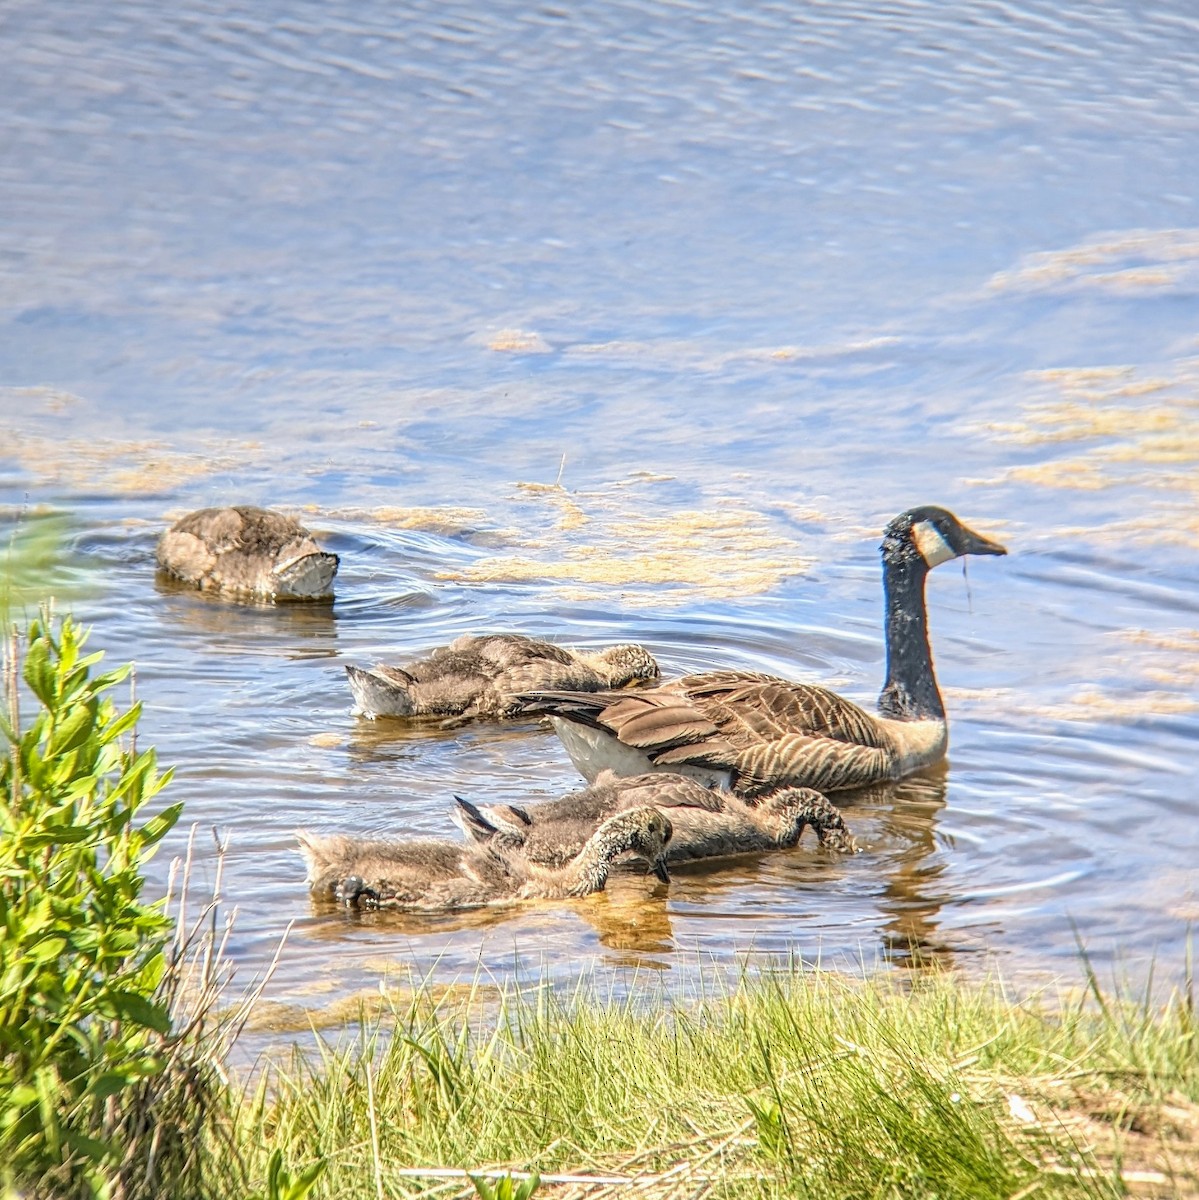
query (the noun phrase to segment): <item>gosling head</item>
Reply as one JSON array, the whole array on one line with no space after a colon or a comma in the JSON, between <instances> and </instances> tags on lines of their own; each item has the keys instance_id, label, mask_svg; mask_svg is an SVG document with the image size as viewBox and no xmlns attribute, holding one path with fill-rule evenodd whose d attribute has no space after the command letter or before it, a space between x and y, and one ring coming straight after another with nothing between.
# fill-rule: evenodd
<instances>
[{"instance_id":1,"label":"gosling head","mask_svg":"<svg viewBox=\"0 0 1199 1200\"><path fill-rule=\"evenodd\" d=\"M970 554L1006 555L1006 547L966 527L954 514L943 508L935 506L920 506L900 514L887 525L880 549L885 563L922 565L926 570L952 559Z\"/></svg>"},{"instance_id":2,"label":"gosling head","mask_svg":"<svg viewBox=\"0 0 1199 1200\"><path fill-rule=\"evenodd\" d=\"M655 659L644 647L635 644L608 647L596 653L595 657L608 675L610 687L617 688L639 683L657 681L660 677L660 669Z\"/></svg>"},{"instance_id":3,"label":"gosling head","mask_svg":"<svg viewBox=\"0 0 1199 1200\"><path fill-rule=\"evenodd\" d=\"M621 850L626 850L646 860L653 874L662 882L668 883L670 878L666 866L667 847L673 835L673 828L668 818L658 810L647 806L627 810L609 819L604 826L609 837L618 842Z\"/></svg>"}]
</instances>

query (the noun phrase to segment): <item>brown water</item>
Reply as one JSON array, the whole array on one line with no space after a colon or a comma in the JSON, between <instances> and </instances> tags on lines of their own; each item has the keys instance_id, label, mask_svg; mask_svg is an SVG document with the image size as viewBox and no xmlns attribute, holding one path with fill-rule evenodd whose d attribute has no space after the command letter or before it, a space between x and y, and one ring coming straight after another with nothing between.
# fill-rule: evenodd
<instances>
[{"instance_id":1,"label":"brown water","mask_svg":"<svg viewBox=\"0 0 1199 1200\"><path fill-rule=\"evenodd\" d=\"M319 1008L406 966L437 978L651 971L684 988L701 962L774 952L909 965L917 960L1077 977L1075 930L1101 968L1178 976L1197 897L1194 756L1199 723L1199 123L1199 26L1188 4L923 4L470 6L461 4L83 4L10 2L0 20L0 504L69 514L72 563L55 581L114 661L136 660L145 723L192 821L229 834L228 899L239 908L233 951L248 973L265 964L287 922L296 922L270 993L281 1002ZM667 893L630 878L586 902L450 920L314 909L290 837L294 827L450 834L449 797L552 797L578 783L555 738L534 725L432 734L350 717L342 664L408 657L467 630L515 629L579 643L642 640L670 672L734 664L827 684L870 704L882 679L878 530L900 508L940 502L1011 546L1011 558L940 568L929 584L933 643L952 722L947 766L857 802L846 813L866 853L846 861L811 851L680 869ZM165 522L194 506L268 502L301 514L342 557L337 604L325 609L239 607L155 584L152 549Z\"/></svg>"}]
</instances>

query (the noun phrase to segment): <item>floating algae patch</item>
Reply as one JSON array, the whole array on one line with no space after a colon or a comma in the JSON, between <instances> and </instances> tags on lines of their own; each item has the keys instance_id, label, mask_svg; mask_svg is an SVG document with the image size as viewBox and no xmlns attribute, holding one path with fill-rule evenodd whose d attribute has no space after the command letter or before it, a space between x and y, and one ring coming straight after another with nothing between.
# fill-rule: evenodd
<instances>
[{"instance_id":1,"label":"floating algae patch","mask_svg":"<svg viewBox=\"0 0 1199 1200\"><path fill-rule=\"evenodd\" d=\"M98 409L81 398L49 388L0 388L0 411L12 419L0 426L0 457L12 462L38 485L109 495L156 495L173 491L183 482L260 464L264 456L263 447L257 442L232 442L228 439L205 438L193 451L179 451L162 440L113 435L113 414Z\"/></svg>"},{"instance_id":2,"label":"floating algae patch","mask_svg":"<svg viewBox=\"0 0 1199 1200\"><path fill-rule=\"evenodd\" d=\"M1163 229L1159 230L1132 230L1089 239L1073 247L1027 255L1015 268L993 275L988 286L993 291L1066 291L1092 289L1133 294L1180 289L1193 290L1199 282L1199 229Z\"/></svg>"},{"instance_id":3,"label":"floating algae patch","mask_svg":"<svg viewBox=\"0 0 1199 1200\"><path fill-rule=\"evenodd\" d=\"M995 714L1070 722L1102 722L1130 724L1144 719L1188 715L1199 711L1199 632L1185 628L1158 631L1130 628L1099 634L1093 653L1087 656L1088 680L1067 695L1038 701L1015 689L971 689L948 687L943 689L951 708L977 703Z\"/></svg>"},{"instance_id":4,"label":"floating algae patch","mask_svg":"<svg viewBox=\"0 0 1199 1200\"><path fill-rule=\"evenodd\" d=\"M20 468L40 485L104 494L129 495L154 495L172 492L186 481L226 473L260 460L261 448L253 442L235 448L243 453L231 453L228 441L215 442L198 452L179 452L154 439L127 441L103 438L70 439L36 436L0 425L0 443L6 443Z\"/></svg>"},{"instance_id":5,"label":"floating algae patch","mask_svg":"<svg viewBox=\"0 0 1199 1200\"><path fill-rule=\"evenodd\" d=\"M500 1003L504 993L500 987L477 982L437 984L422 979L416 972L409 971L406 983L389 986L382 980L377 986L342 995L325 1005L313 1006L270 1000L259 1000L255 1005L246 1026L248 1030L271 1033L294 1033L317 1029L341 1028L374 1016L417 1008L443 1011L447 1009L464 1012Z\"/></svg>"},{"instance_id":6,"label":"floating algae patch","mask_svg":"<svg viewBox=\"0 0 1199 1200\"><path fill-rule=\"evenodd\" d=\"M1144 371L1133 366L1077 368L1035 372L1027 376L1036 394L1021 407L1018 420L966 425L964 432L1050 453L1040 461L1011 465L988 483L1016 482L1061 490L1094 491L1118 488L1141 490L1146 493L1137 506L1124 506L1136 515L1107 522L1101 529L1105 536L1199 547L1199 359L1180 359L1167 370ZM1093 537L1097 529L1089 528L1082 532Z\"/></svg>"},{"instance_id":7,"label":"floating algae patch","mask_svg":"<svg viewBox=\"0 0 1199 1200\"><path fill-rule=\"evenodd\" d=\"M579 528L587 524L590 518L569 492L559 484L519 483L516 485L522 492L544 497L545 501L555 507L560 514L556 522L556 528L560 531L567 531Z\"/></svg>"},{"instance_id":8,"label":"floating algae patch","mask_svg":"<svg viewBox=\"0 0 1199 1200\"><path fill-rule=\"evenodd\" d=\"M357 523L366 523L394 529L404 529L450 537L473 535L485 530L489 537L497 539L516 536L513 532L496 529L485 512L481 509L451 506L439 507L408 507L392 506L319 508L311 505L307 511L334 519Z\"/></svg>"},{"instance_id":9,"label":"floating algae patch","mask_svg":"<svg viewBox=\"0 0 1199 1200\"><path fill-rule=\"evenodd\" d=\"M346 738L342 733L329 731L311 735L308 739L308 744L314 747L322 749L332 749L339 748L345 744Z\"/></svg>"},{"instance_id":10,"label":"floating algae patch","mask_svg":"<svg viewBox=\"0 0 1199 1200\"><path fill-rule=\"evenodd\" d=\"M552 348L538 332L516 328L498 330L487 337L486 344L491 351L519 354L544 354L552 352Z\"/></svg>"},{"instance_id":11,"label":"floating algae patch","mask_svg":"<svg viewBox=\"0 0 1199 1200\"><path fill-rule=\"evenodd\" d=\"M870 338L811 345L748 346L720 351L715 351L691 339L664 339L653 341L617 340L598 343L577 343L566 348L566 355L618 362L639 363L701 373L718 372L733 368L763 366L767 367L826 360L837 360L898 345L902 339L892 335L880 335Z\"/></svg>"},{"instance_id":12,"label":"floating algae patch","mask_svg":"<svg viewBox=\"0 0 1199 1200\"><path fill-rule=\"evenodd\" d=\"M795 543L775 532L766 516L731 501L724 507L687 510L652 516L637 508L637 497L618 488L599 493L569 493L557 486L522 486L523 496L540 509L541 529L525 533L526 554L494 554L460 570L440 574L438 578L473 583L550 582L572 598L591 595L593 589L627 589L625 599L637 599L637 588L656 589L645 594L657 604L672 593L680 600L695 593L724 598L767 592L783 577L802 574L810 560L801 555ZM673 588L673 593L657 591L664 586ZM572 536L585 529L583 538Z\"/></svg>"},{"instance_id":13,"label":"floating algae patch","mask_svg":"<svg viewBox=\"0 0 1199 1200\"><path fill-rule=\"evenodd\" d=\"M1131 628L1103 634L1104 651L1094 656L1090 670L1091 682L1069 699L1076 709L1117 720L1133 720L1148 716L1178 715L1199 711L1199 632L1184 628L1154 631Z\"/></svg>"}]
</instances>

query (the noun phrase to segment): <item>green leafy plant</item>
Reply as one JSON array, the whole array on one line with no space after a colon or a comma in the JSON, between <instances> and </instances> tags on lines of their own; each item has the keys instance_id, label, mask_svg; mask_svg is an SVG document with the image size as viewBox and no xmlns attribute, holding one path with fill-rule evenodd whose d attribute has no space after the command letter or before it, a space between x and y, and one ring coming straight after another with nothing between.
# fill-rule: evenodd
<instances>
[{"instance_id":1,"label":"green leafy plant","mask_svg":"<svg viewBox=\"0 0 1199 1200\"><path fill-rule=\"evenodd\" d=\"M491 1182L482 1176L469 1175L477 1195L483 1200L528 1200L540 1186L540 1176L535 1172L518 1181L510 1174L503 1175Z\"/></svg>"},{"instance_id":2,"label":"green leafy plant","mask_svg":"<svg viewBox=\"0 0 1199 1200\"><path fill-rule=\"evenodd\" d=\"M143 810L169 780L170 772L158 773L153 749L138 752L134 732L141 705L119 712L110 694L130 668L91 675L102 654L84 655L85 632L69 617L56 624L45 610L29 626L23 656L14 631L5 654L5 702L0 708L0 734L6 752L0 755L0 1158L8 1185L67 1196L108 1194L128 1155L117 1139L141 1082L162 1072L171 1017L159 993L174 928L162 905L142 900L144 864L181 814L177 804L143 820ZM33 709L32 720L23 721L22 702Z\"/></svg>"},{"instance_id":3,"label":"green leafy plant","mask_svg":"<svg viewBox=\"0 0 1199 1200\"><path fill-rule=\"evenodd\" d=\"M251 1200L305 1200L327 1168L327 1160L321 1159L294 1175L286 1169L282 1152L276 1148L269 1159L267 1178L267 1189L265 1193L257 1193Z\"/></svg>"}]
</instances>

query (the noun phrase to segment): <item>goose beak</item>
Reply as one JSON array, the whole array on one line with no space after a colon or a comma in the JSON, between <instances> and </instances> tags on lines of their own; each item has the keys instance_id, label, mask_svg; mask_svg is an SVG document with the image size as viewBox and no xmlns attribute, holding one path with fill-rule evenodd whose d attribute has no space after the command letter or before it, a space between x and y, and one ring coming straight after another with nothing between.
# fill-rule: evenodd
<instances>
[{"instance_id":1,"label":"goose beak","mask_svg":"<svg viewBox=\"0 0 1199 1200\"><path fill-rule=\"evenodd\" d=\"M983 555L993 555L1002 556L1007 554L1006 548L1001 544L986 537L962 525L962 547L958 554Z\"/></svg>"},{"instance_id":2,"label":"goose beak","mask_svg":"<svg viewBox=\"0 0 1199 1200\"><path fill-rule=\"evenodd\" d=\"M665 857L654 860L651 868L652 872L662 883L667 884L670 882L670 877L667 869Z\"/></svg>"}]
</instances>

